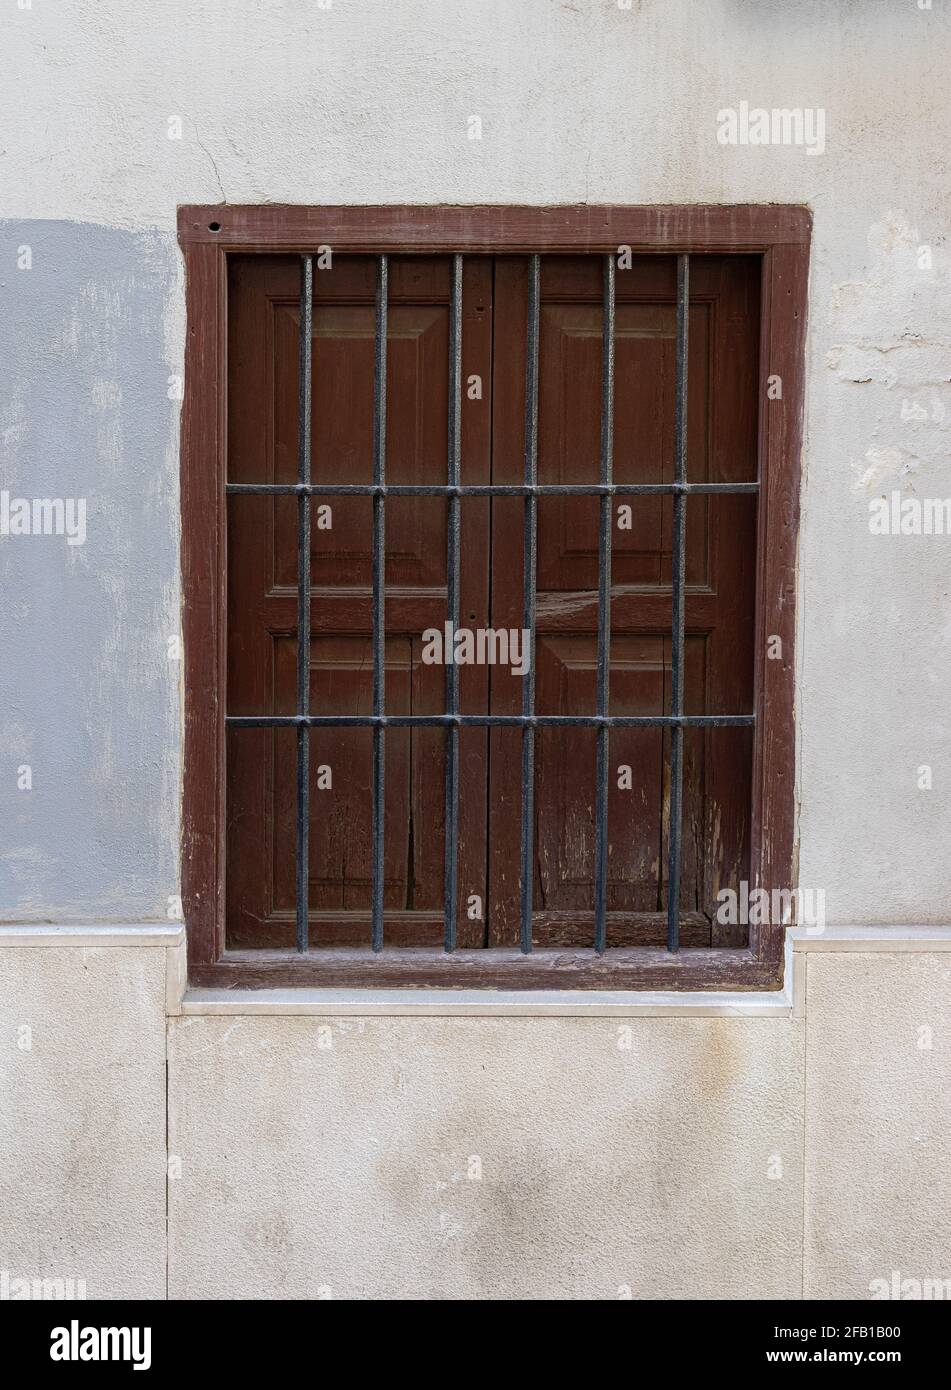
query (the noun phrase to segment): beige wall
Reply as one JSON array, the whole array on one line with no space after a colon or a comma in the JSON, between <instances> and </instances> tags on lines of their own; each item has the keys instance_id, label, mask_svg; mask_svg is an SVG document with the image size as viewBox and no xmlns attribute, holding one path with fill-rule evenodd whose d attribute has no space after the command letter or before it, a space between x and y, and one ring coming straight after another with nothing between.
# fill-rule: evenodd
<instances>
[{"instance_id":1,"label":"beige wall","mask_svg":"<svg viewBox=\"0 0 951 1390\"><path fill-rule=\"evenodd\" d=\"M237 1000L202 991L181 995L181 947L141 928L135 945L64 945L62 931L25 946L6 928L0 953L0 1146L0 1268L12 1279L84 1279L88 1296L164 1298L177 1298L870 1298L875 1279L951 1279L951 930L838 932L798 942L793 997L701 996L690 1002L647 996L640 1013L569 994L560 1006L507 997L519 1016L451 1012L456 1005L423 1000L371 1014L362 996L327 1004L287 993L256 992ZM409 1007L441 1009L435 1016L406 1015ZM595 1011L558 1017L548 1007Z\"/></svg>"},{"instance_id":2,"label":"beige wall","mask_svg":"<svg viewBox=\"0 0 951 1390\"><path fill-rule=\"evenodd\" d=\"M0 1294L3 1271L12 1279L84 1280L88 1298L164 1298L166 1283L166 949L130 946L18 944L0 927Z\"/></svg>"}]
</instances>

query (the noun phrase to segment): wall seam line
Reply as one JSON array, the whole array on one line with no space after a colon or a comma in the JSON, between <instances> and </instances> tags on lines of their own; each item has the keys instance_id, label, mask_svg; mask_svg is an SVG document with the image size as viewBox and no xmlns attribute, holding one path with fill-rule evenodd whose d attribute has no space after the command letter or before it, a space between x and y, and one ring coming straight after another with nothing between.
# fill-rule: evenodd
<instances>
[{"instance_id":1,"label":"wall seam line","mask_svg":"<svg viewBox=\"0 0 951 1390\"><path fill-rule=\"evenodd\" d=\"M170 1210L170 1124L169 1105L170 1099L169 1076L169 1047L170 1019L167 1013L167 1000L166 1003L165 1032L165 1195L165 1301L169 1301L170 1249L170 1224L169 1220Z\"/></svg>"},{"instance_id":2,"label":"wall seam line","mask_svg":"<svg viewBox=\"0 0 951 1390\"><path fill-rule=\"evenodd\" d=\"M802 1108L803 1124L802 1141L801 1208L801 1285L800 1300L805 1301L806 1267L806 1200L807 1178L807 1105L808 1083L808 999L809 995L808 980L808 955L806 956L804 976L803 1025L803 1085Z\"/></svg>"}]
</instances>

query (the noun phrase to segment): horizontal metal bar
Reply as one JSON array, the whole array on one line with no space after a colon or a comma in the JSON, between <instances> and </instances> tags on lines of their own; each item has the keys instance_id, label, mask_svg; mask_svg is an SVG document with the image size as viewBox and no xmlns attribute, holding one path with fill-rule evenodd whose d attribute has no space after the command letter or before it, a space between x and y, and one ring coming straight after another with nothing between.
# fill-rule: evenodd
<instances>
[{"instance_id":1,"label":"horizontal metal bar","mask_svg":"<svg viewBox=\"0 0 951 1390\"><path fill-rule=\"evenodd\" d=\"M394 727L437 727L449 725L464 727L592 727L620 728L655 727L715 728L752 727L756 722L754 714L724 715L609 716L591 715L572 716L554 715L446 714L411 715L342 715L226 716L227 727L244 728L295 727L302 723L315 727L373 727L379 725Z\"/></svg>"},{"instance_id":2,"label":"horizontal metal bar","mask_svg":"<svg viewBox=\"0 0 951 1390\"><path fill-rule=\"evenodd\" d=\"M718 483L714 482L674 482L662 483L628 484L464 484L307 484L228 483L225 490L228 495L265 495L378 496L406 497L421 496L443 497L464 496L482 497L505 496L657 496L682 494L711 495L751 494L759 491L759 482Z\"/></svg>"}]
</instances>

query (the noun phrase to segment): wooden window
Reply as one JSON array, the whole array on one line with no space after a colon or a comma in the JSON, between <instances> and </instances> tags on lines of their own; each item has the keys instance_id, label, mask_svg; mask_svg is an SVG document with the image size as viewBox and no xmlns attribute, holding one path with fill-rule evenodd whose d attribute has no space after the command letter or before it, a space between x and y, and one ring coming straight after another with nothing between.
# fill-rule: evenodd
<instances>
[{"instance_id":1,"label":"wooden window","mask_svg":"<svg viewBox=\"0 0 951 1390\"><path fill-rule=\"evenodd\" d=\"M721 925L716 910L722 888L794 888L793 645L802 365L810 217L798 208L181 208L178 228L187 268L188 346L181 460L186 684L183 881L191 976L196 983L628 988L777 988L782 974L782 924ZM444 950L446 728L420 720L447 711L446 667L429 662L426 636L447 620L447 496L398 493L400 487L445 486L453 391L460 386L458 474L462 487L518 487L525 480L531 266L537 266L537 473L533 713L553 720L533 730L530 912L523 918L523 727L464 723L458 732L455 950ZM313 255L309 658L302 667L310 715L373 716L375 645L385 682L385 760L379 847L382 893L375 916L372 799L378 727L313 725L305 742L310 808L304 920L309 949L295 951L298 706L298 441L302 256ZM459 627L517 634L523 626L526 497L494 493L459 497ZM525 665L508 661L458 666L458 709L465 717L516 716L524 709ZM600 497L545 493L545 487L598 484L604 444L605 264L613 260L613 486L664 485L666 491ZM374 496L320 495L319 487L374 483L375 444L385 463L385 632L373 633ZM604 567L603 507L610 533L609 717L665 723L560 725L599 711L599 595ZM687 327L683 475L699 492L671 495L677 475L678 271L690 258L680 318ZM385 431L374 441L380 257L385 257ZM595 903L599 743L607 752L603 907ZM682 789L678 911L668 911L672 783ZM685 515L682 662L670 622L677 589L674 511ZM670 724L675 667L682 673L682 713L707 725ZM461 381L453 382L453 312L461 325ZM750 712L749 724L714 728L713 719ZM286 719L278 728L240 724L260 715ZM671 778L671 742L681 740L680 774ZM285 494L239 492L256 484L286 486ZM758 491L720 493L709 485L758 486ZM673 917L680 949L666 949ZM375 922L384 948L370 950Z\"/></svg>"}]
</instances>

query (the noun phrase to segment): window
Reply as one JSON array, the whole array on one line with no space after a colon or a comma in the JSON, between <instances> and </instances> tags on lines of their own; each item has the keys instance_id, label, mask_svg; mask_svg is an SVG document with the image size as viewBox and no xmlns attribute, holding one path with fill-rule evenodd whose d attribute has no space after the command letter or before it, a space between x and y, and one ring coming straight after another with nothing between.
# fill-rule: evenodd
<instances>
[{"instance_id":1,"label":"window","mask_svg":"<svg viewBox=\"0 0 951 1390\"><path fill-rule=\"evenodd\" d=\"M195 983L617 988L775 988L781 979L783 923L720 921L721 890L793 888L793 645L802 359L810 218L797 208L182 208L179 225L187 272L188 332L182 473L186 720L182 890Z\"/></svg>"}]
</instances>

